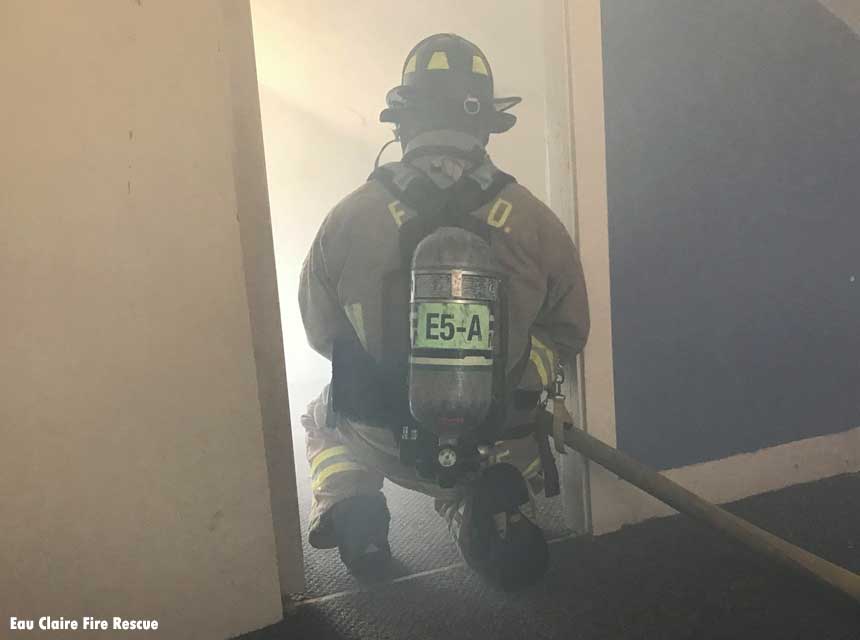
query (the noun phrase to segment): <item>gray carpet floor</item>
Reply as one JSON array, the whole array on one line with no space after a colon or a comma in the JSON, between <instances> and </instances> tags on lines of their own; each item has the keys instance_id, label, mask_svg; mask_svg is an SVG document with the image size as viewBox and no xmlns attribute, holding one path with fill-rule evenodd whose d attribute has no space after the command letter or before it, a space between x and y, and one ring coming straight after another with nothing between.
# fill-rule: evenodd
<instances>
[{"instance_id":1,"label":"gray carpet floor","mask_svg":"<svg viewBox=\"0 0 860 640\"><path fill-rule=\"evenodd\" d=\"M392 575L380 584L362 585L353 582L330 556L309 552L307 600L292 603L282 623L243 636L243 640L310 639L428 639L649 639L860 640L860 606L837 593L774 565L682 516L653 520L593 539L568 538L551 545L552 567L541 584L513 595L490 588L459 562L454 548L428 502L397 490L390 494L400 524L392 530L397 565ZM731 504L728 509L805 548L854 571L860 571L860 475L854 473L762 495Z\"/></svg>"}]
</instances>

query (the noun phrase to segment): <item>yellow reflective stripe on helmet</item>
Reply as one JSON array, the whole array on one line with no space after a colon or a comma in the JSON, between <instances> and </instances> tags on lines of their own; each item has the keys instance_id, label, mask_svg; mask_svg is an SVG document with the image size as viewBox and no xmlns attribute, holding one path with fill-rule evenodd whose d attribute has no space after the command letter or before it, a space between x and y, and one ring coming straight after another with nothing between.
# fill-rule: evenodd
<instances>
[{"instance_id":1,"label":"yellow reflective stripe on helmet","mask_svg":"<svg viewBox=\"0 0 860 640\"><path fill-rule=\"evenodd\" d=\"M336 446L325 449L312 458L310 471L312 475L316 472L317 468L324 462L332 457L346 454L347 450L345 446Z\"/></svg>"},{"instance_id":2,"label":"yellow reflective stripe on helmet","mask_svg":"<svg viewBox=\"0 0 860 640\"><path fill-rule=\"evenodd\" d=\"M345 312L357 335L364 349L367 350L367 341L363 317L363 308L360 302L345 306Z\"/></svg>"},{"instance_id":3,"label":"yellow reflective stripe on helmet","mask_svg":"<svg viewBox=\"0 0 860 640\"><path fill-rule=\"evenodd\" d=\"M489 76L489 72L483 59L479 56L475 55L472 62L472 69L473 73Z\"/></svg>"},{"instance_id":4,"label":"yellow reflective stripe on helmet","mask_svg":"<svg viewBox=\"0 0 860 640\"><path fill-rule=\"evenodd\" d=\"M432 54L427 66L427 70L447 70L450 68L446 52L442 51L437 51Z\"/></svg>"},{"instance_id":5,"label":"yellow reflective stripe on helmet","mask_svg":"<svg viewBox=\"0 0 860 640\"><path fill-rule=\"evenodd\" d=\"M342 462L327 467L321 471L312 484L312 489L315 490L319 488L330 476L349 471L365 471L364 467L354 462Z\"/></svg>"},{"instance_id":6,"label":"yellow reflective stripe on helmet","mask_svg":"<svg viewBox=\"0 0 860 640\"><path fill-rule=\"evenodd\" d=\"M417 65L417 57L418 56L414 55L409 59L403 73L411 73L416 71Z\"/></svg>"}]
</instances>

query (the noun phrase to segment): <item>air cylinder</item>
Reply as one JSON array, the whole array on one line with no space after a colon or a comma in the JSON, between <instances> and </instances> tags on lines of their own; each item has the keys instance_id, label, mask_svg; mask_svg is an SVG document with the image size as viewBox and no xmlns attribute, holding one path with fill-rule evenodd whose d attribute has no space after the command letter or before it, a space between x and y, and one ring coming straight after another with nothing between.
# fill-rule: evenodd
<instances>
[{"instance_id":1,"label":"air cylinder","mask_svg":"<svg viewBox=\"0 0 860 640\"><path fill-rule=\"evenodd\" d=\"M494 373L499 353L497 343L501 278L499 268L486 241L472 232L457 227L441 227L421 241L413 254L410 313L411 317L411 341L409 375L409 400L411 413L421 426L443 437L458 437L478 427L489 413L494 397Z\"/></svg>"}]
</instances>

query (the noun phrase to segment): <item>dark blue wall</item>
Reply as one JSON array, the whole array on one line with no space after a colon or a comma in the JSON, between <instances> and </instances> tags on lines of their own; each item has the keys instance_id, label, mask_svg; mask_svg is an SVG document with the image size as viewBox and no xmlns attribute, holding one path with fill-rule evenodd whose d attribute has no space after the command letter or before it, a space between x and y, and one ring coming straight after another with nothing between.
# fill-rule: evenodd
<instances>
[{"instance_id":1,"label":"dark blue wall","mask_svg":"<svg viewBox=\"0 0 860 640\"><path fill-rule=\"evenodd\" d=\"M816 2L793 0L603 0L609 215L618 441L620 448L659 468L670 468L860 426L860 39Z\"/></svg>"}]
</instances>

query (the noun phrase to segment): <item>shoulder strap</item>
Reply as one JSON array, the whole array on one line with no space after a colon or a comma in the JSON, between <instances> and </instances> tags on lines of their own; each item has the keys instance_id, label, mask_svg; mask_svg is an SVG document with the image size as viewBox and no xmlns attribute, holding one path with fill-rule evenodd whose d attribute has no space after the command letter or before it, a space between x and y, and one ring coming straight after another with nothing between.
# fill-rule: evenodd
<instances>
[{"instance_id":1,"label":"shoulder strap","mask_svg":"<svg viewBox=\"0 0 860 640\"><path fill-rule=\"evenodd\" d=\"M395 197L403 203L417 212L420 216L437 214L448 205L448 209L456 209L452 213L465 214L480 208L497 197L503 188L516 181L514 177L502 171L494 170L491 184L484 188L475 180L466 176L448 189L441 189L429 178L416 170L404 180L392 166L401 166L399 162L378 168L369 175L368 180L377 180Z\"/></svg>"},{"instance_id":2,"label":"shoulder strap","mask_svg":"<svg viewBox=\"0 0 860 640\"><path fill-rule=\"evenodd\" d=\"M489 241L491 227L485 222L468 215L496 198L502 189L516 180L512 176L500 171L495 172L491 184L484 190L477 181L465 177L448 189L441 189L428 177L418 172L409 179L404 188L398 182L395 171L388 165L377 169L369 176L369 180L377 180L395 197L419 215L400 226L400 240L401 258L404 268L408 269L415 249L421 240L443 225L461 227Z\"/></svg>"},{"instance_id":3,"label":"shoulder strap","mask_svg":"<svg viewBox=\"0 0 860 640\"><path fill-rule=\"evenodd\" d=\"M399 238L401 257L400 269L386 275L382 283L383 306L388 312L383 315L383 350L381 362L377 365L345 349L342 360L350 363L349 369L362 362L361 371L379 374L349 388L355 392L344 405L353 403L362 408L362 413L378 416L378 422L398 429L410 420L406 383L408 377L405 356L409 348L409 327L399 320L408 316L409 285L412 257L419 242L442 226L456 226L472 232L488 241L493 229L488 223L469 214L495 199L504 187L515 181L513 177L500 171L495 173L491 184L484 190L475 179L463 179L449 189L441 189L427 176L411 167L394 164L377 168L367 180L376 180L395 198L418 214L399 227ZM504 404L500 403L496 410L500 412L493 424L503 424ZM507 389L505 372L501 369L499 389Z\"/></svg>"}]
</instances>

